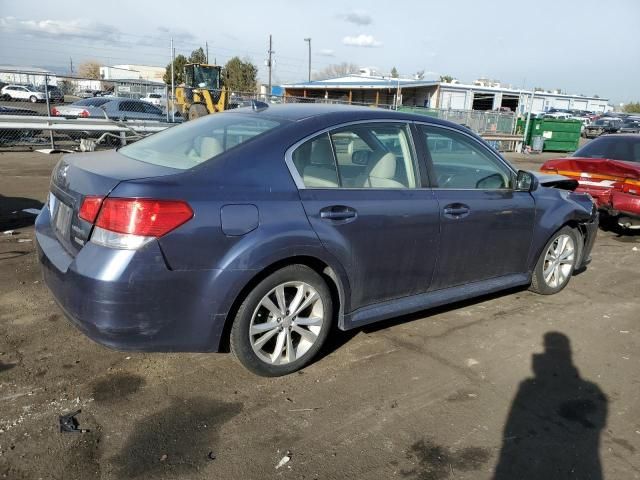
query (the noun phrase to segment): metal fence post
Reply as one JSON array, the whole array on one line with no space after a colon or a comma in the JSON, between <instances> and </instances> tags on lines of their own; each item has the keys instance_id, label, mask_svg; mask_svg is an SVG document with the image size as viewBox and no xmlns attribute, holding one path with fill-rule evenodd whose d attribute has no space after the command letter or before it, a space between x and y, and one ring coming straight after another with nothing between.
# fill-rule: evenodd
<instances>
[{"instance_id":1,"label":"metal fence post","mask_svg":"<svg viewBox=\"0 0 640 480\"><path fill-rule=\"evenodd\" d=\"M47 117L51 117L50 101L49 97L48 84L49 78L48 80L48 75L45 74L45 95L47 110ZM50 139L51 147L52 150L55 149L54 139L53 132L52 130L49 130Z\"/></svg>"}]
</instances>

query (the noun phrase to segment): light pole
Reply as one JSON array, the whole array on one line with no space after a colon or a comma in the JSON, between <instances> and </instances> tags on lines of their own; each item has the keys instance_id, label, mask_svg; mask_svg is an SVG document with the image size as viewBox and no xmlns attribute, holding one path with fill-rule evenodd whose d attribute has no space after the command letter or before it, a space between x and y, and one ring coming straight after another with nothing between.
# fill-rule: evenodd
<instances>
[{"instance_id":1,"label":"light pole","mask_svg":"<svg viewBox=\"0 0 640 480\"><path fill-rule=\"evenodd\" d=\"M311 79L311 38L304 38L304 41L308 43L308 80L310 83Z\"/></svg>"}]
</instances>

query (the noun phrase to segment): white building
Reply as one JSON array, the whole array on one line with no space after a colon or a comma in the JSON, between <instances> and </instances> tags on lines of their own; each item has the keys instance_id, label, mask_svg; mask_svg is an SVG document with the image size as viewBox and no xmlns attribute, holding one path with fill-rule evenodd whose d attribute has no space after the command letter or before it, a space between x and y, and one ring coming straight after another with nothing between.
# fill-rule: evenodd
<instances>
[{"instance_id":1,"label":"white building","mask_svg":"<svg viewBox=\"0 0 640 480\"><path fill-rule=\"evenodd\" d=\"M111 80L134 79L145 80L155 82L162 82L165 71L165 67L150 66L142 65L122 64L124 65L117 65L100 67L100 75L105 80Z\"/></svg>"},{"instance_id":2,"label":"white building","mask_svg":"<svg viewBox=\"0 0 640 480\"><path fill-rule=\"evenodd\" d=\"M533 94L532 112L545 112L552 108L584 110L596 112L609 112L612 108L608 103L608 99L548 92L533 92L528 90L505 87L495 80L480 79L472 84L463 84L456 80L449 83L441 82L436 79L423 79L419 80L352 74L339 78L285 85L285 95L290 96L338 100L358 104L391 105L416 106L442 109L463 110L495 110L507 108L513 112L522 112L527 111Z\"/></svg>"},{"instance_id":3,"label":"white building","mask_svg":"<svg viewBox=\"0 0 640 480\"><path fill-rule=\"evenodd\" d=\"M58 81L56 74L48 70L36 67L26 66L0 66L0 81L13 84L29 84L37 87L45 83L45 78L48 78L48 85L56 86Z\"/></svg>"}]
</instances>

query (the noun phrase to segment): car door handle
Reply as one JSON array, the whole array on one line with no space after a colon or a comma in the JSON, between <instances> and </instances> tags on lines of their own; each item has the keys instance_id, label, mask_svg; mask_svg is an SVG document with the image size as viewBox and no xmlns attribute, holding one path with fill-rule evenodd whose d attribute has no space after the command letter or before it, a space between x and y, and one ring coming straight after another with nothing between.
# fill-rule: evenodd
<instances>
[{"instance_id":1,"label":"car door handle","mask_svg":"<svg viewBox=\"0 0 640 480\"><path fill-rule=\"evenodd\" d=\"M331 207L326 207L320 210L320 218L335 221L339 221L352 219L356 218L357 214L356 210L349 207L343 206L329 206Z\"/></svg>"},{"instance_id":2,"label":"car door handle","mask_svg":"<svg viewBox=\"0 0 640 480\"><path fill-rule=\"evenodd\" d=\"M470 213L470 209L467 205L459 203L454 203L446 206L443 211L445 216L456 219L461 218L466 216Z\"/></svg>"}]
</instances>

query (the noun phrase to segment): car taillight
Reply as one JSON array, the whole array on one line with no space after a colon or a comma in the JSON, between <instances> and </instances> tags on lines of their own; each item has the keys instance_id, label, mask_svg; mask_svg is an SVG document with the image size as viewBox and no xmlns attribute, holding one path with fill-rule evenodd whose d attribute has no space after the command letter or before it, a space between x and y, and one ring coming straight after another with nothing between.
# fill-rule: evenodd
<instances>
[{"instance_id":1,"label":"car taillight","mask_svg":"<svg viewBox=\"0 0 640 480\"><path fill-rule=\"evenodd\" d=\"M53 107L51 110L51 115L55 116L59 116L60 114L58 110L56 109L58 108Z\"/></svg>"},{"instance_id":2,"label":"car taillight","mask_svg":"<svg viewBox=\"0 0 640 480\"><path fill-rule=\"evenodd\" d=\"M79 218L93 224L97 216L104 198L97 196L86 196L83 200L81 207L78 214Z\"/></svg>"},{"instance_id":3,"label":"car taillight","mask_svg":"<svg viewBox=\"0 0 640 480\"><path fill-rule=\"evenodd\" d=\"M627 178L622 185L622 188L623 192L635 195L640 195L640 180L635 180Z\"/></svg>"},{"instance_id":4,"label":"car taillight","mask_svg":"<svg viewBox=\"0 0 640 480\"><path fill-rule=\"evenodd\" d=\"M90 116L90 113L86 110L82 110L78 115L79 117L86 118Z\"/></svg>"},{"instance_id":5,"label":"car taillight","mask_svg":"<svg viewBox=\"0 0 640 480\"><path fill-rule=\"evenodd\" d=\"M190 206L185 201L127 198L108 198L103 201L96 220L94 230L91 237L91 242L114 248L133 249L138 248L155 238L163 236L191 219L194 214Z\"/></svg>"}]
</instances>

